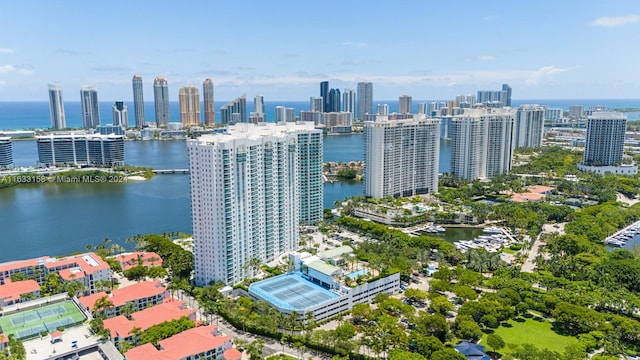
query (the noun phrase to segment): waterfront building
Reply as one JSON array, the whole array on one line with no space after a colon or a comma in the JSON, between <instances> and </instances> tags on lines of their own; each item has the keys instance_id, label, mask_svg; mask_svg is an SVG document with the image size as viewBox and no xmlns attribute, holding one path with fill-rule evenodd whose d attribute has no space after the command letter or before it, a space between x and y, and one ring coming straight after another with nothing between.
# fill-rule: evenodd
<instances>
[{"instance_id":1,"label":"waterfront building","mask_svg":"<svg viewBox=\"0 0 640 360\"><path fill-rule=\"evenodd\" d=\"M350 126L351 128L353 118L351 112L330 112L326 113L322 113L321 119L321 124L332 132L350 132ZM343 128L348 126L349 131L339 131L338 128Z\"/></svg>"},{"instance_id":2,"label":"waterfront building","mask_svg":"<svg viewBox=\"0 0 640 360\"><path fill-rule=\"evenodd\" d=\"M40 285L34 280L30 279L13 282L10 278L6 278L0 288L0 307L7 307L25 301L30 301L30 299L38 299L40 296Z\"/></svg>"},{"instance_id":3,"label":"waterfront building","mask_svg":"<svg viewBox=\"0 0 640 360\"><path fill-rule=\"evenodd\" d=\"M585 149L583 159L583 164L590 166L604 166L619 165L622 161L627 118L623 113L615 112L596 112L587 118L587 128Z\"/></svg>"},{"instance_id":4,"label":"waterfront building","mask_svg":"<svg viewBox=\"0 0 640 360\"><path fill-rule=\"evenodd\" d=\"M207 135L187 142L190 165L195 271L195 282L201 286L212 281L220 281L226 284L235 284L255 274L256 269L247 265L254 258L264 263L275 260L283 253L297 249L299 238L298 227L300 223L312 223L322 220L322 131L314 129L313 123L284 123L238 124L228 127L226 133Z\"/></svg>"},{"instance_id":5,"label":"waterfront building","mask_svg":"<svg viewBox=\"0 0 640 360\"><path fill-rule=\"evenodd\" d=\"M159 280L154 281L148 281L136 283L125 287L114 289L108 294L103 291L97 292L87 296L80 297L79 302L86 311L93 312L95 304L101 298L105 297L111 302L113 306L104 310L104 314L108 319L123 314L126 306L129 313L142 310L155 305L163 303L165 299L170 298L169 293Z\"/></svg>"},{"instance_id":6,"label":"waterfront building","mask_svg":"<svg viewBox=\"0 0 640 360\"><path fill-rule=\"evenodd\" d=\"M277 111L275 113L276 117L275 121L278 122L282 122L286 121L286 107L284 106L276 106L275 110Z\"/></svg>"},{"instance_id":7,"label":"waterfront building","mask_svg":"<svg viewBox=\"0 0 640 360\"><path fill-rule=\"evenodd\" d=\"M102 165L115 166L124 164L124 137L120 135L82 134L52 134L36 137L38 155L40 166L72 165L76 166L81 165Z\"/></svg>"},{"instance_id":8,"label":"waterfront building","mask_svg":"<svg viewBox=\"0 0 640 360\"><path fill-rule=\"evenodd\" d=\"M111 281L111 270L108 264L93 252L80 254L65 257L53 258L47 256L26 260L11 261L0 264L0 284L3 284L14 275L21 274L33 279L42 285L49 274L54 273L59 274L62 282L75 281L79 281L85 286L85 290L89 293L94 293L99 288L95 285L100 281Z\"/></svg>"},{"instance_id":9,"label":"waterfront building","mask_svg":"<svg viewBox=\"0 0 640 360\"><path fill-rule=\"evenodd\" d=\"M316 125L321 125L323 120L323 114L322 112L313 110L311 111L302 110L299 114L299 121L308 121L312 122Z\"/></svg>"},{"instance_id":10,"label":"waterfront building","mask_svg":"<svg viewBox=\"0 0 640 360\"><path fill-rule=\"evenodd\" d=\"M399 108L398 113L403 114L410 114L413 112L412 109L412 97L409 95L404 94L399 97Z\"/></svg>"},{"instance_id":11,"label":"waterfront building","mask_svg":"<svg viewBox=\"0 0 640 360\"><path fill-rule=\"evenodd\" d=\"M377 115L389 115L389 105L387 104L378 104L377 107Z\"/></svg>"},{"instance_id":12,"label":"waterfront building","mask_svg":"<svg viewBox=\"0 0 640 360\"><path fill-rule=\"evenodd\" d=\"M115 134L116 135L125 135L125 128L122 126L110 124L103 124L105 125L100 125L95 128L95 133L103 135Z\"/></svg>"},{"instance_id":13,"label":"waterfront building","mask_svg":"<svg viewBox=\"0 0 640 360\"><path fill-rule=\"evenodd\" d=\"M362 120L365 114L373 114L373 86L372 82L359 82L357 85L357 110L356 119Z\"/></svg>"},{"instance_id":14,"label":"waterfront building","mask_svg":"<svg viewBox=\"0 0 640 360\"><path fill-rule=\"evenodd\" d=\"M583 117L584 115L584 107L581 105L571 105L568 110L569 116L569 117L579 119Z\"/></svg>"},{"instance_id":15,"label":"waterfront building","mask_svg":"<svg viewBox=\"0 0 640 360\"><path fill-rule=\"evenodd\" d=\"M259 113L265 113L264 100L264 96L260 94L257 94L254 99L254 112Z\"/></svg>"},{"instance_id":16,"label":"waterfront building","mask_svg":"<svg viewBox=\"0 0 640 360\"><path fill-rule=\"evenodd\" d=\"M5 169L13 167L13 155L11 138L4 136L0 136L0 169Z\"/></svg>"},{"instance_id":17,"label":"waterfront building","mask_svg":"<svg viewBox=\"0 0 640 360\"><path fill-rule=\"evenodd\" d=\"M122 101L115 101L112 107L113 123L114 126L118 126L126 128L128 127L128 114L127 105Z\"/></svg>"},{"instance_id":18,"label":"waterfront building","mask_svg":"<svg viewBox=\"0 0 640 360\"><path fill-rule=\"evenodd\" d=\"M144 107L143 84L141 75L134 75L132 80L133 94L134 103L135 123L137 128L142 128L145 122Z\"/></svg>"},{"instance_id":19,"label":"waterfront building","mask_svg":"<svg viewBox=\"0 0 640 360\"><path fill-rule=\"evenodd\" d=\"M545 108L539 105L521 105L518 109L516 115L515 130L514 147L517 148L525 147L536 148L541 147L543 142L544 123L545 117L544 119Z\"/></svg>"},{"instance_id":20,"label":"waterfront building","mask_svg":"<svg viewBox=\"0 0 640 360\"><path fill-rule=\"evenodd\" d=\"M225 124L247 123L246 100L246 95L244 94L239 97L222 106L220 109L221 117L221 123L227 125Z\"/></svg>"},{"instance_id":21,"label":"waterfront building","mask_svg":"<svg viewBox=\"0 0 640 360\"><path fill-rule=\"evenodd\" d=\"M48 89L50 111L51 125L51 129L58 130L66 128L66 120L65 116L63 96L61 87L57 85L49 84Z\"/></svg>"},{"instance_id":22,"label":"waterfront building","mask_svg":"<svg viewBox=\"0 0 640 360\"><path fill-rule=\"evenodd\" d=\"M82 113L83 127L87 129L92 129L100 124L100 118L98 98L97 89L95 86L82 86L80 92Z\"/></svg>"},{"instance_id":23,"label":"waterfront building","mask_svg":"<svg viewBox=\"0 0 640 360\"><path fill-rule=\"evenodd\" d=\"M295 112L295 108L287 107L285 110L285 118L287 122L294 122L296 121Z\"/></svg>"},{"instance_id":24,"label":"waterfront building","mask_svg":"<svg viewBox=\"0 0 640 360\"><path fill-rule=\"evenodd\" d=\"M463 114L451 117L449 128L449 135L452 139L451 162L451 173L460 178L473 180L489 178L510 171L513 152L513 146L515 109L507 108L500 109L465 109Z\"/></svg>"},{"instance_id":25,"label":"waterfront building","mask_svg":"<svg viewBox=\"0 0 640 360\"><path fill-rule=\"evenodd\" d=\"M193 86L182 86L179 90L180 119L183 127L196 126L201 124L200 108L199 93L197 88Z\"/></svg>"},{"instance_id":26,"label":"waterfront building","mask_svg":"<svg viewBox=\"0 0 640 360\"><path fill-rule=\"evenodd\" d=\"M434 193L438 192L438 176L440 132L440 120L427 118L423 115L416 115L411 119L389 120L387 116L378 115L375 121L364 122L365 150L365 167L364 171L365 185L365 196L377 198L394 197L407 197L421 194Z\"/></svg>"},{"instance_id":27,"label":"waterfront building","mask_svg":"<svg viewBox=\"0 0 640 360\"><path fill-rule=\"evenodd\" d=\"M545 121L556 122L560 122L558 121L562 120L563 114L563 110L560 108L553 108L545 107L544 113L544 117Z\"/></svg>"},{"instance_id":28,"label":"waterfront building","mask_svg":"<svg viewBox=\"0 0 640 360\"><path fill-rule=\"evenodd\" d=\"M426 102L422 102L418 104L418 114L427 114L428 104Z\"/></svg>"},{"instance_id":29,"label":"waterfront building","mask_svg":"<svg viewBox=\"0 0 640 360\"><path fill-rule=\"evenodd\" d=\"M329 111L330 107L329 98L329 83L328 81L324 81L320 83L320 97L322 97L323 101L323 112Z\"/></svg>"},{"instance_id":30,"label":"waterfront building","mask_svg":"<svg viewBox=\"0 0 640 360\"><path fill-rule=\"evenodd\" d=\"M323 103L324 101L322 97L311 97L310 100L310 111L320 112L324 112L324 105Z\"/></svg>"},{"instance_id":31,"label":"waterfront building","mask_svg":"<svg viewBox=\"0 0 640 360\"><path fill-rule=\"evenodd\" d=\"M251 112L249 115L249 123L257 124L258 123L264 122L266 121L265 114L261 112Z\"/></svg>"},{"instance_id":32,"label":"waterfront building","mask_svg":"<svg viewBox=\"0 0 640 360\"><path fill-rule=\"evenodd\" d=\"M355 118L356 106L356 94L354 90L352 89L344 89L342 96L343 96L342 102L342 106L341 111L345 112L349 112L351 113L353 118Z\"/></svg>"},{"instance_id":33,"label":"waterfront building","mask_svg":"<svg viewBox=\"0 0 640 360\"><path fill-rule=\"evenodd\" d=\"M502 84L502 90L504 95L503 102L503 106L511 107L512 89L508 84Z\"/></svg>"},{"instance_id":34,"label":"waterfront building","mask_svg":"<svg viewBox=\"0 0 640 360\"><path fill-rule=\"evenodd\" d=\"M213 82L210 78L206 78L203 83L203 96L204 110L205 126L215 126L215 116L214 93L214 89Z\"/></svg>"},{"instance_id":35,"label":"waterfront building","mask_svg":"<svg viewBox=\"0 0 640 360\"><path fill-rule=\"evenodd\" d=\"M170 115L170 111L168 83L166 79L162 77L157 77L154 81L154 98L155 110L156 126L159 127L166 126L167 123L171 121Z\"/></svg>"},{"instance_id":36,"label":"waterfront building","mask_svg":"<svg viewBox=\"0 0 640 360\"><path fill-rule=\"evenodd\" d=\"M509 87L509 90L500 90L496 91L488 90L479 90L477 93L477 103L487 106L495 108L506 106L506 102L510 102L510 93L511 91Z\"/></svg>"},{"instance_id":37,"label":"waterfront building","mask_svg":"<svg viewBox=\"0 0 640 360\"><path fill-rule=\"evenodd\" d=\"M336 89L332 88L329 92L329 107L325 108L325 112L340 112L341 110L341 95L340 90L336 88Z\"/></svg>"}]
</instances>

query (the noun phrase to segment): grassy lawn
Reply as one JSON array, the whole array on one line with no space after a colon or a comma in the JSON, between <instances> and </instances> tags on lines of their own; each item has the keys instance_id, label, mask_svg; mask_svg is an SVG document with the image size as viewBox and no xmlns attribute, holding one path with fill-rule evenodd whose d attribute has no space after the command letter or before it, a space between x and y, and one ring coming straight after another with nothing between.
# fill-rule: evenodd
<instances>
[{"instance_id":1,"label":"grassy lawn","mask_svg":"<svg viewBox=\"0 0 640 360\"><path fill-rule=\"evenodd\" d=\"M579 341L574 337L560 335L552 330L552 324L548 321L544 321L540 322L532 319L527 319L523 322L519 322L512 320L507 321L512 327L501 326L495 330L495 334L500 335L507 345L499 352L504 353L510 353L509 344L523 344L528 343L540 348L544 348L561 353L563 353L566 346L574 344ZM486 333L483 337L481 344L485 346L487 350L492 350L486 346Z\"/></svg>"},{"instance_id":2,"label":"grassy lawn","mask_svg":"<svg viewBox=\"0 0 640 360\"><path fill-rule=\"evenodd\" d=\"M267 360L298 360L298 358L294 357L284 354L277 354L279 355L274 355L267 358Z\"/></svg>"}]
</instances>

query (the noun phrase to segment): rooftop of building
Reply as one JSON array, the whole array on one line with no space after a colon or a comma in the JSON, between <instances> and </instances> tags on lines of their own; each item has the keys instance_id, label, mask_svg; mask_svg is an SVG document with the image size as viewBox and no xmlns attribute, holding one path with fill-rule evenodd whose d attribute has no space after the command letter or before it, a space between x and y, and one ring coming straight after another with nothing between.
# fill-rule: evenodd
<instances>
[{"instance_id":1,"label":"rooftop of building","mask_svg":"<svg viewBox=\"0 0 640 360\"><path fill-rule=\"evenodd\" d=\"M225 346L227 347L231 346L232 336L219 336L215 325L210 325L193 328L163 340L159 341L159 349L149 343L129 350L125 355L128 360L141 360L154 359L167 360L182 359Z\"/></svg>"},{"instance_id":2,"label":"rooftop of building","mask_svg":"<svg viewBox=\"0 0 640 360\"><path fill-rule=\"evenodd\" d=\"M339 273L341 269L337 267L320 260L315 260L307 263L306 262L306 266L309 268L328 276L332 276Z\"/></svg>"},{"instance_id":3,"label":"rooftop of building","mask_svg":"<svg viewBox=\"0 0 640 360\"><path fill-rule=\"evenodd\" d=\"M162 286L160 281L151 281L147 282L143 282L113 290L110 295L105 292L101 292L79 298L79 300L82 305L91 310L92 310L97 300L106 296L113 304L116 307L124 305L129 302L162 294L166 292L166 288Z\"/></svg>"},{"instance_id":4,"label":"rooftop of building","mask_svg":"<svg viewBox=\"0 0 640 360\"><path fill-rule=\"evenodd\" d=\"M330 291L319 285L305 279L300 272L294 272L277 276L253 283L249 287L249 292L270 303L281 309L293 311L301 312L319 305L329 300L339 297L340 295Z\"/></svg>"},{"instance_id":5,"label":"rooftop of building","mask_svg":"<svg viewBox=\"0 0 640 360\"><path fill-rule=\"evenodd\" d=\"M110 134L102 135L104 134L94 133L90 134L70 132L71 133L51 133L49 134L36 136L36 141L45 141L65 139L70 139L79 140L83 139L94 140L111 140L124 139L123 135Z\"/></svg>"},{"instance_id":6,"label":"rooftop of building","mask_svg":"<svg viewBox=\"0 0 640 360\"><path fill-rule=\"evenodd\" d=\"M126 253L115 256L114 259L118 261L121 266L123 271L125 271L136 266L140 263L142 266L149 267L160 266L163 264L163 260L157 253L153 252L134 252L132 253Z\"/></svg>"},{"instance_id":7,"label":"rooftop of building","mask_svg":"<svg viewBox=\"0 0 640 360\"><path fill-rule=\"evenodd\" d=\"M238 350L235 348L230 348L225 351L223 355L224 356L224 360L241 360L242 358L242 353Z\"/></svg>"},{"instance_id":8,"label":"rooftop of building","mask_svg":"<svg viewBox=\"0 0 640 360\"><path fill-rule=\"evenodd\" d=\"M343 245L345 246L341 246L318 253L318 257L328 259L333 259L341 256L345 254L348 254L353 253L353 249L349 246Z\"/></svg>"},{"instance_id":9,"label":"rooftop of building","mask_svg":"<svg viewBox=\"0 0 640 360\"><path fill-rule=\"evenodd\" d=\"M289 122L267 123L263 122L258 124L240 123L228 126L226 132L213 134L205 134L194 140L190 140L190 142L206 144L207 143L226 142L241 139L258 139L266 137L277 137L301 131L306 131L321 132L321 130L316 130L313 122Z\"/></svg>"},{"instance_id":10,"label":"rooftop of building","mask_svg":"<svg viewBox=\"0 0 640 360\"><path fill-rule=\"evenodd\" d=\"M40 285L34 280L28 280L18 281L14 282L9 279L6 279L4 284L0 286L0 300L8 301L12 301L19 300L22 294L32 293L40 290Z\"/></svg>"},{"instance_id":11,"label":"rooftop of building","mask_svg":"<svg viewBox=\"0 0 640 360\"><path fill-rule=\"evenodd\" d=\"M109 265L96 254L92 252L60 258L53 258L46 256L32 259L13 261L0 264L0 273L16 271L22 269L44 267L51 271L56 271L57 268L65 268L78 267L87 274L92 274L97 271L110 269Z\"/></svg>"},{"instance_id":12,"label":"rooftop of building","mask_svg":"<svg viewBox=\"0 0 640 360\"><path fill-rule=\"evenodd\" d=\"M612 111L602 111L600 112L594 112L587 118L592 119L627 119L627 117L624 113L620 112Z\"/></svg>"},{"instance_id":13,"label":"rooftop of building","mask_svg":"<svg viewBox=\"0 0 640 360\"><path fill-rule=\"evenodd\" d=\"M116 317L104 320L104 328L109 330L112 338L122 337L123 338L130 336L130 331L135 327L140 328L142 332L154 325L167 321L177 320L184 316L189 317L195 313L196 309L188 309L184 307L184 303L180 301L169 301L131 314L132 320L128 320L124 315L116 316Z\"/></svg>"}]
</instances>

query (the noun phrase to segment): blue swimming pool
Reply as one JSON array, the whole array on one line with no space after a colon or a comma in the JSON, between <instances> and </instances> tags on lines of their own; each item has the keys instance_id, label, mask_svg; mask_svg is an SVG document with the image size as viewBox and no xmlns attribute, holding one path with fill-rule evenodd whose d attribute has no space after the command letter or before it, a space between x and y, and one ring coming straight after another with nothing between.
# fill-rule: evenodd
<instances>
[{"instance_id":1,"label":"blue swimming pool","mask_svg":"<svg viewBox=\"0 0 640 360\"><path fill-rule=\"evenodd\" d=\"M350 278L355 279L359 276L361 276L365 275L369 273L369 271L365 269L361 269L354 272L347 274L346 276Z\"/></svg>"}]
</instances>

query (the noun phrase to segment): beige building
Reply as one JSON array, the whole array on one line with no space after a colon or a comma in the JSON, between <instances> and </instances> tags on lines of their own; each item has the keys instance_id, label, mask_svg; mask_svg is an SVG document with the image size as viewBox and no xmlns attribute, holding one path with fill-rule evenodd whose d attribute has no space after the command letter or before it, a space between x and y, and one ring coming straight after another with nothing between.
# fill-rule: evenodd
<instances>
[{"instance_id":1,"label":"beige building","mask_svg":"<svg viewBox=\"0 0 640 360\"><path fill-rule=\"evenodd\" d=\"M184 127L192 126L196 126L200 124L200 108L199 93L197 88L193 86L185 86L180 88L179 92L180 114L180 118L182 123Z\"/></svg>"}]
</instances>

